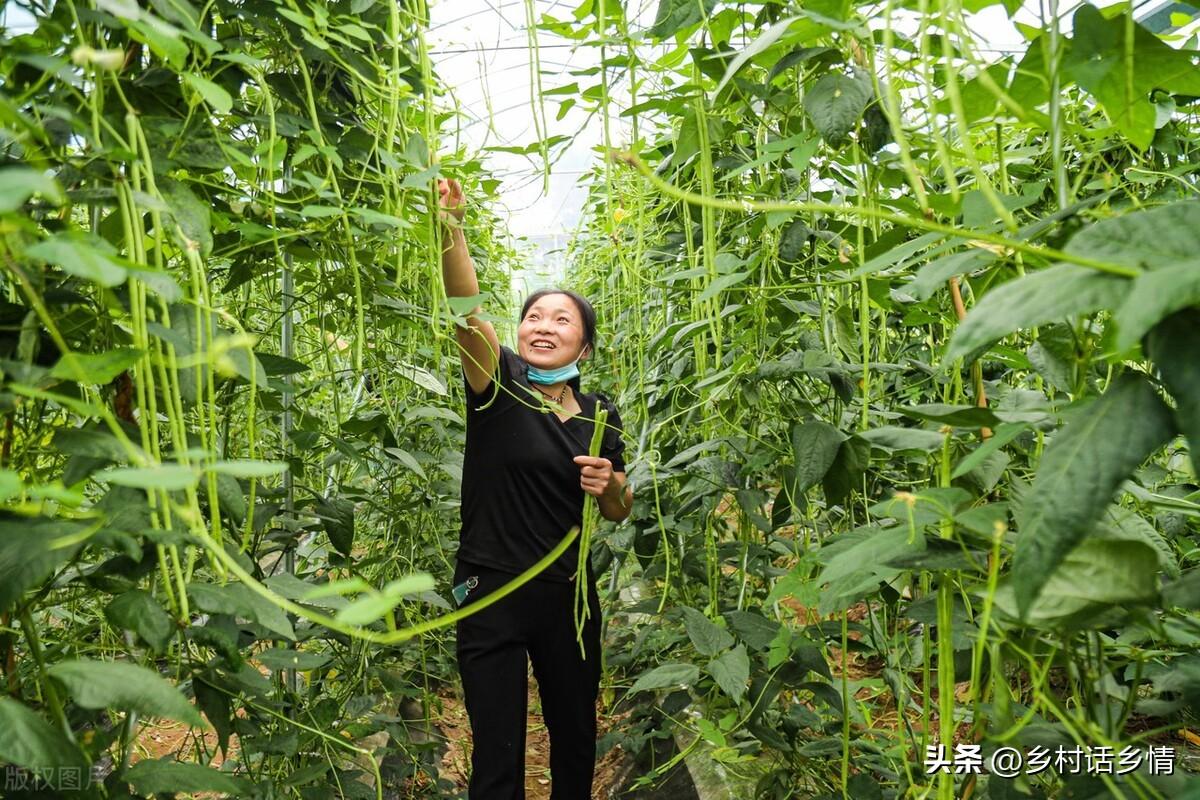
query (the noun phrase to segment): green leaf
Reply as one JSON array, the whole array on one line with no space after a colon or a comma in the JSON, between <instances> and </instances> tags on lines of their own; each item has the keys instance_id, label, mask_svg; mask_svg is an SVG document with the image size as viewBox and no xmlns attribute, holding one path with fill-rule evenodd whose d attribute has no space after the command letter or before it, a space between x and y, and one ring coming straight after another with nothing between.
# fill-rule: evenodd
<instances>
[{"instance_id":1,"label":"green leaf","mask_svg":"<svg viewBox=\"0 0 1200 800\"><path fill-rule=\"evenodd\" d=\"M1179 578L1180 570L1172 546L1153 524L1135 511L1124 507L1112 507L1102 524L1096 528L1097 537L1110 540L1137 541L1152 547L1157 554L1161 571L1169 578Z\"/></svg>"},{"instance_id":2,"label":"green leaf","mask_svg":"<svg viewBox=\"0 0 1200 800\"><path fill-rule=\"evenodd\" d=\"M874 579L885 575L889 568L883 567L887 562L906 556L918 554L925 550L925 539L919 534L914 537L906 524L886 529L868 527L840 535L835 541L838 546L826 545L820 552L825 565L815 583L820 584L833 583L853 576L860 575Z\"/></svg>"},{"instance_id":3,"label":"green leaf","mask_svg":"<svg viewBox=\"0 0 1200 800\"><path fill-rule=\"evenodd\" d=\"M862 477L870 462L871 444L857 435L853 435L841 442L833 463L822 479L822 487L828 503L838 503L845 499L851 491L862 489Z\"/></svg>"},{"instance_id":4,"label":"green leaf","mask_svg":"<svg viewBox=\"0 0 1200 800\"><path fill-rule=\"evenodd\" d=\"M1200 252L1200 201L1177 201L1151 209L1137 211L1097 221L1072 237L1065 248L1066 253L1140 269L1164 269L1188 261L1194 262Z\"/></svg>"},{"instance_id":5,"label":"green leaf","mask_svg":"<svg viewBox=\"0 0 1200 800\"><path fill-rule=\"evenodd\" d=\"M951 475L952 479L956 479L970 472L985 462L990 456L998 451L1030 427L1027 423L1004 423L995 430L992 436L960 461Z\"/></svg>"},{"instance_id":6,"label":"green leaf","mask_svg":"<svg viewBox=\"0 0 1200 800\"><path fill-rule=\"evenodd\" d=\"M690 607L683 606L682 610L686 629L690 639L698 652L702 655L711 656L731 646L734 642L732 635L727 631L717 625L700 612Z\"/></svg>"},{"instance_id":7,"label":"green leaf","mask_svg":"<svg viewBox=\"0 0 1200 800\"><path fill-rule=\"evenodd\" d=\"M1200 70L1196 66L1192 52L1174 49L1141 25L1129 20L1126 13L1107 19L1094 5L1082 4L1074 15L1071 42L1063 57L1063 73L1097 99L1114 125L1137 147L1144 149L1150 146L1155 132L1156 112L1149 94L1156 89L1187 95L1200 95Z\"/></svg>"},{"instance_id":8,"label":"green leaf","mask_svg":"<svg viewBox=\"0 0 1200 800\"><path fill-rule=\"evenodd\" d=\"M997 255L988 250L978 249L971 249L938 258L928 263L920 269L911 281L904 286L903 290L919 300L926 300L939 290L946 287L950 278L981 269L996 261Z\"/></svg>"},{"instance_id":9,"label":"green leaf","mask_svg":"<svg viewBox=\"0 0 1200 800\"><path fill-rule=\"evenodd\" d=\"M0 512L0 612L10 610L26 590L40 584L60 566L70 560L81 545L77 536L88 528L83 524L72 520L22 516L7 512ZM65 546L59 546L60 542L73 542Z\"/></svg>"},{"instance_id":10,"label":"green leaf","mask_svg":"<svg viewBox=\"0 0 1200 800\"><path fill-rule=\"evenodd\" d=\"M975 428L998 425L999 421L994 412L987 408L967 405L956 405L937 403L928 403L898 409L899 413L909 417L958 427Z\"/></svg>"},{"instance_id":11,"label":"green leaf","mask_svg":"<svg viewBox=\"0 0 1200 800\"><path fill-rule=\"evenodd\" d=\"M98 284L105 287L114 287L123 283L127 275L125 268L111 258L112 247L102 240L91 237L75 237L65 234L57 234L26 249L25 256L58 266L66 272L75 276Z\"/></svg>"},{"instance_id":12,"label":"green leaf","mask_svg":"<svg viewBox=\"0 0 1200 800\"><path fill-rule=\"evenodd\" d=\"M0 469L0 503L5 502L18 495L22 491L23 485L23 481L18 473L9 469Z\"/></svg>"},{"instance_id":13,"label":"green leaf","mask_svg":"<svg viewBox=\"0 0 1200 800\"><path fill-rule=\"evenodd\" d=\"M713 660L706 666L706 671L712 676L719 686L735 703L739 703L746 691L746 685L749 678L749 660L745 645L739 644L734 648Z\"/></svg>"},{"instance_id":14,"label":"green leaf","mask_svg":"<svg viewBox=\"0 0 1200 800\"><path fill-rule=\"evenodd\" d=\"M1104 512L1118 486L1146 458L1174 434L1170 412L1147 379L1127 374L1112 385L1104 394L1062 428L1047 447L1031 489L1024 495L1016 515L1020 535L1013 560L1014 587L1020 612L1024 615L1055 569Z\"/></svg>"},{"instance_id":15,"label":"green leaf","mask_svg":"<svg viewBox=\"0 0 1200 800\"><path fill-rule=\"evenodd\" d=\"M812 230L803 218L797 217L787 224L780 236L778 247L778 255L779 261L788 264L798 263L803 256L805 247L813 234Z\"/></svg>"},{"instance_id":16,"label":"green leaf","mask_svg":"<svg viewBox=\"0 0 1200 800\"><path fill-rule=\"evenodd\" d=\"M1175 314L1159 323L1150 333L1147 342L1147 350L1176 404L1174 415L1178 428L1187 438L1194 474L1200 475L1200 356L1200 310L1190 309Z\"/></svg>"},{"instance_id":17,"label":"green leaf","mask_svg":"<svg viewBox=\"0 0 1200 800\"><path fill-rule=\"evenodd\" d=\"M179 246L185 250L194 249L203 259L212 253L213 239L211 228L211 204L200 200L186 183L170 179L159 179L158 188L171 209L171 216L178 227L178 232L173 227L171 232Z\"/></svg>"},{"instance_id":18,"label":"green leaf","mask_svg":"<svg viewBox=\"0 0 1200 800\"><path fill-rule=\"evenodd\" d=\"M448 391L444 383L436 376L427 370L413 364L403 363L398 365L397 372L422 387L440 396L448 396Z\"/></svg>"},{"instance_id":19,"label":"green leaf","mask_svg":"<svg viewBox=\"0 0 1200 800\"><path fill-rule=\"evenodd\" d=\"M142 283L168 303L172 303L181 299L183 295L182 291L172 276L165 272L141 266L129 265L126 269L129 277Z\"/></svg>"},{"instance_id":20,"label":"green leaf","mask_svg":"<svg viewBox=\"0 0 1200 800\"><path fill-rule=\"evenodd\" d=\"M694 303L702 303L717 296L723 291L743 281L749 274L749 272L744 271L720 276L711 281L695 299Z\"/></svg>"},{"instance_id":21,"label":"green leaf","mask_svg":"<svg viewBox=\"0 0 1200 800\"><path fill-rule=\"evenodd\" d=\"M245 796L248 787L244 781L202 764L172 760L171 756L166 756L159 760L146 759L138 762L128 769L123 776L141 796L161 794L173 796L181 792L219 792L237 797Z\"/></svg>"},{"instance_id":22,"label":"green leaf","mask_svg":"<svg viewBox=\"0 0 1200 800\"><path fill-rule=\"evenodd\" d=\"M310 370L309 366L299 361L273 354L255 351L255 356L268 376L277 376L299 374Z\"/></svg>"},{"instance_id":23,"label":"green leaf","mask_svg":"<svg viewBox=\"0 0 1200 800\"><path fill-rule=\"evenodd\" d=\"M218 746L227 756L229 738L232 732L233 712L229 694L216 687L221 681L214 672L193 672L193 690L197 705L217 732ZM231 692L236 696L236 688Z\"/></svg>"},{"instance_id":24,"label":"green leaf","mask_svg":"<svg viewBox=\"0 0 1200 800\"><path fill-rule=\"evenodd\" d=\"M288 466L286 462L239 459L240 460L217 461L205 468L209 471L220 474L229 475L236 478L264 478L280 474L286 471Z\"/></svg>"},{"instance_id":25,"label":"green leaf","mask_svg":"<svg viewBox=\"0 0 1200 800\"><path fill-rule=\"evenodd\" d=\"M295 650L284 648L273 648L262 651L253 657L270 670L278 670L293 669L301 671L315 669L329 662L329 655Z\"/></svg>"},{"instance_id":26,"label":"green leaf","mask_svg":"<svg viewBox=\"0 0 1200 800\"><path fill-rule=\"evenodd\" d=\"M817 581L808 575L811 565L802 560L791 572L776 579L764 603L765 605L770 606L786 598L792 598L802 606L815 606L819 599L819 585Z\"/></svg>"},{"instance_id":27,"label":"green leaf","mask_svg":"<svg viewBox=\"0 0 1200 800\"><path fill-rule=\"evenodd\" d=\"M62 662L49 666L47 672L64 686L80 706L90 709L114 709L126 711L133 710L145 716L163 717L202 727L204 723L196 709L174 685L147 668L126 662L113 662L82 659Z\"/></svg>"},{"instance_id":28,"label":"green leaf","mask_svg":"<svg viewBox=\"0 0 1200 800\"><path fill-rule=\"evenodd\" d=\"M294 641L296 637L285 611L240 582L232 582L222 585L192 582L187 585L187 592L198 609L211 613L227 614L251 620L286 639Z\"/></svg>"},{"instance_id":29,"label":"green leaf","mask_svg":"<svg viewBox=\"0 0 1200 800\"><path fill-rule=\"evenodd\" d=\"M750 611L730 611L723 614L732 630L749 646L757 650L767 649L783 627L779 622L764 617L762 613Z\"/></svg>"},{"instance_id":30,"label":"green leaf","mask_svg":"<svg viewBox=\"0 0 1200 800\"><path fill-rule=\"evenodd\" d=\"M156 652L165 652L167 645L176 630L175 623L159 603L147 592L141 589L132 589L114 598L104 610L105 615L115 627L135 632Z\"/></svg>"},{"instance_id":31,"label":"green leaf","mask_svg":"<svg viewBox=\"0 0 1200 800\"><path fill-rule=\"evenodd\" d=\"M0 697L0 763L12 764L33 771L49 782L66 770L79 770L79 777L84 779L88 763L83 753L47 721L18 701L9 697ZM85 785L82 779L78 785Z\"/></svg>"},{"instance_id":32,"label":"green leaf","mask_svg":"<svg viewBox=\"0 0 1200 800\"><path fill-rule=\"evenodd\" d=\"M1187 307L1200 305L1200 259L1194 258L1172 266L1145 273L1134 280L1128 295L1114 316L1118 332L1115 347L1118 352L1126 351L1143 338L1147 332L1159 322L1171 314Z\"/></svg>"},{"instance_id":33,"label":"green leaf","mask_svg":"<svg viewBox=\"0 0 1200 800\"><path fill-rule=\"evenodd\" d=\"M61 357L49 373L55 378L94 385L105 385L111 382L119 375L133 366L141 357L142 351L132 348L120 348L96 354L81 354L77 353Z\"/></svg>"},{"instance_id":34,"label":"green leaf","mask_svg":"<svg viewBox=\"0 0 1200 800\"><path fill-rule=\"evenodd\" d=\"M945 435L937 431L915 428L907 428L896 426L884 426L862 432L858 435L873 446L893 452L911 450L930 452L941 448L945 439Z\"/></svg>"},{"instance_id":35,"label":"green leaf","mask_svg":"<svg viewBox=\"0 0 1200 800\"><path fill-rule=\"evenodd\" d=\"M1134 605L1150 605L1159 603L1158 578L1158 558L1153 548L1143 542L1093 539L1083 542L1069 552L1048 576L1038 596L1029 607L1021 612L1021 618L1032 624L1077 627L1090 617L1115 607L1119 610ZM1020 601L1019 573L1014 570L1013 583L997 591L996 603L998 608L1012 615Z\"/></svg>"},{"instance_id":36,"label":"green leaf","mask_svg":"<svg viewBox=\"0 0 1200 800\"><path fill-rule=\"evenodd\" d=\"M649 31L651 35L660 38L666 38L694 25L711 14L717 4L717 0L660 0L657 10L654 24Z\"/></svg>"},{"instance_id":37,"label":"green leaf","mask_svg":"<svg viewBox=\"0 0 1200 800\"><path fill-rule=\"evenodd\" d=\"M433 589L436 583L432 577L425 573L414 573L389 583L381 592L367 595L356 600L338 612L336 617L339 621L354 625L363 626L373 623L392 611L395 606L399 604L406 595L415 594Z\"/></svg>"},{"instance_id":38,"label":"green leaf","mask_svg":"<svg viewBox=\"0 0 1200 800\"><path fill-rule=\"evenodd\" d=\"M348 558L352 550L355 531L355 506L353 502L343 497L333 497L328 500L318 499L314 508L333 546L339 553Z\"/></svg>"},{"instance_id":39,"label":"green leaf","mask_svg":"<svg viewBox=\"0 0 1200 800\"><path fill-rule=\"evenodd\" d=\"M164 464L156 467L136 468L117 468L97 474L97 478L113 484L145 489L159 489L169 491L182 490L196 485L199 479L199 472L187 466L175 464Z\"/></svg>"},{"instance_id":40,"label":"green leaf","mask_svg":"<svg viewBox=\"0 0 1200 800\"><path fill-rule=\"evenodd\" d=\"M775 43L799 17L792 16L779 21L761 33L748 45L737 53L730 62L723 77L714 91L714 97L718 95L727 83L752 59L765 51Z\"/></svg>"},{"instance_id":41,"label":"green leaf","mask_svg":"<svg viewBox=\"0 0 1200 800\"><path fill-rule=\"evenodd\" d=\"M680 687L694 684L699 676L699 669L695 664L681 663L667 663L654 668L640 675L631 688L630 694L641 691Z\"/></svg>"},{"instance_id":42,"label":"green leaf","mask_svg":"<svg viewBox=\"0 0 1200 800\"><path fill-rule=\"evenodd\" d=\"M54 433L53 444L62 453L112 461L124 461L127 457L127 453L117 438L103 428L60 428Z\"/></svg>"},{"instance_id":43,"label":"green leaf","mask_svg":"<svg viewBox=\"0 0 1200 800\"><path fill-rule=\"evenodd\" d=\"M65 200L56 180L36 170L26 167L7 167L0 170L0 213L9 213L17 210L33 195L40 194L52 203L61 204Z\"/></svg>"},{"instance_id":44,"label":"green leaf","mask_svg":"<svg viewBox=\"0 0 1200 800\"><path fill-rule=\"evenodd\" d=\"M870 77L859 71L850 76L837 72L830 72L820 77L803 99L803 107L823 139L832 147L842 143L857 125L864 111L873 98L873 89Z\"/></svg>"},{"instance_id":45,"label":"green leaf","mask_svg":"<svg viewBox=\"0 0 1200 800\"><path fill-rule=\"evenodd\" d=\"M1019 278L987 292L958 327L944 355L944 363L949 363L1014 331L1063 319L1071 315L1089 313L1102 309L1115 307L1123 300L1131 285L1129 279L1074 265L1060 264L1045 270Z\"/></svg>"},{"instance_id":46,"label":"green leaf","mask_svg":"<svg viewBox=\"0 0 1200 800\"><path fill-rule=\"evenodd\" d=\"M800 495L822 480L836 459L840 447L846 436L828 423L821 420L812 420L796 426L792 430L791 439L796 469L796 479L795 494Z\"/></svg>"},{"instance_id":47,"label":"green leaf","mask_svg":"<svg viewBox=\"0 0 1200 800\"><path fill-rule=\"evenodd\" d=\"M220 509L229 515L240 525L245 520L247 508L246 498L240 485L234 477L224 474L217 474L217 496Z\"/></svg>"},{"instance_id":48,"label":"green leaf","mask_svg":"<svg viewBox=\"0 0 1200 800\"><path fill-rule=\"evenodd\" d=\"M165 60L176 70L182 70L187 59L190 49L183 39L182 32L177 28L162 20L147 14L145 17L127 22L127 27L132 38L145 44L157 55Z\"/></svg>"},{"instance_id":49,"label":"green leaf","mask_svg":"<svg viewBox=\"0 0 1200 800\"><path fill-rule=\"evenodd\" d=\"M190 72L185 72L181 75L188 85L197 92L212 109L220 113L227 114L232 110L232 98L224 88L201 76Z\"/></svg>"}]
</instances>

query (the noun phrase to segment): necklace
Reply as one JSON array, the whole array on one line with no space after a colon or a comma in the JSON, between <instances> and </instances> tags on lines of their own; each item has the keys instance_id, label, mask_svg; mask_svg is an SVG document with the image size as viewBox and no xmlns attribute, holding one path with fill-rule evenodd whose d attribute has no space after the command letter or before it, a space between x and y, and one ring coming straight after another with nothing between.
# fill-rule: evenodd
<instances>
[{"instance_id":1,"label":"necklace","mask_svg":"<svg viewBox=\"0 0 1200 800\"><path fill-rule=\"evenodd\" d=\"M564 384L557 398L555 398L548 394L542 391L539 387L535 386L538 392L547 400L551 400L555 403L561 406L567 390L570 384Z\"/></svg>"}]
</instances>

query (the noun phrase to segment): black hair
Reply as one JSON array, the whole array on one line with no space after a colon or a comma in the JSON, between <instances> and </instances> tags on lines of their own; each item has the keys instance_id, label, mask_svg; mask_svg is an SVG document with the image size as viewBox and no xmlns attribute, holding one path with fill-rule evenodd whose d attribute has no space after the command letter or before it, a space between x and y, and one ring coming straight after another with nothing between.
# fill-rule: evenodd
<instances>
[{"instance_id":1,"label":"black hair","mask_svg":"<svg viewBox=\"0 0 1200 800\"><path fill-rule=\"evenodd\" d=\"M596 323L596 313L590 302L584 297L576 292L555 287L546 287L535 291L526 298L522 307L519 320L523 320L531 306L542 297L553 294L562 294L568 296L575 304L580 315L583 328L583 336L584 342L594 355L595 349ZM577 392L581 391L578 378L573 378L569 382Z\"/></svg>"}]
</instances>

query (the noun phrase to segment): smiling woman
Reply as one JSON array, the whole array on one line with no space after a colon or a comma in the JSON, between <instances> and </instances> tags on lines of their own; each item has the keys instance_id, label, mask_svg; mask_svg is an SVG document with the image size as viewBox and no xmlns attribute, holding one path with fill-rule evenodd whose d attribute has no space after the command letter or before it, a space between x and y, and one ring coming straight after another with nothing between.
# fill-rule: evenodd
<instances>
[{"instance_id":1,"label":"smiling woman","mask_svg":"<svg viewBox=\"0 0 1200 800\"><path fill-rule=\"evenodd\" d=\"M523 304L515 351L500 345L493 326L472 310L466 328L458 328L467 403L467 435L463 467L460 541L454 578L456 598L462 606L487 595L542 559L574 527L584 526L586 496L593 496L601 514L614 521L626 518L633 503L626 483L620 417L608 398L580 391L578 363L593 353L596 321L590 302L576 293L547 288L532 295ZM596 704L601 668L600 648L601 612L585 536L533 579L505 598L458 622L456 653L474 738L470 798L520 797L523 788L528 664L531 660L551 741L551 775L554 797L590 798L596 751ZM460 226L449 226L441 262L448 296L477 296L478 283ZM464 197L456 180L439 182L440 203L447 217L461 222ZM580 593L588 613L576 630L572 600ZM598 455L590 445L596 435L600 424ZM571 642L578 637L582 652Z\"/></svg>"}]
</instances>

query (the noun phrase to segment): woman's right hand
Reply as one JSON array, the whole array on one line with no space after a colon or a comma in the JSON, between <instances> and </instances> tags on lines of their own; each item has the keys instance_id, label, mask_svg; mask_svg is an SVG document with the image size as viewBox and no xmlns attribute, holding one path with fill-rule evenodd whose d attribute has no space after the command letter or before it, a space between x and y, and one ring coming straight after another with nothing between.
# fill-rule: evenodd
<instances>
[{"instance_id":1,"label":"woman's right hand","mask_svg":"<svg viewBox=\"0 0 1200 800\"><path fill-rule=\"evenodd\" d=\"M443 221L449 221L450 216L461 224L465 214L465 198L461 186L457 180L438 178L438 184L440 216Z\"/></svg>"}]
</instances>

